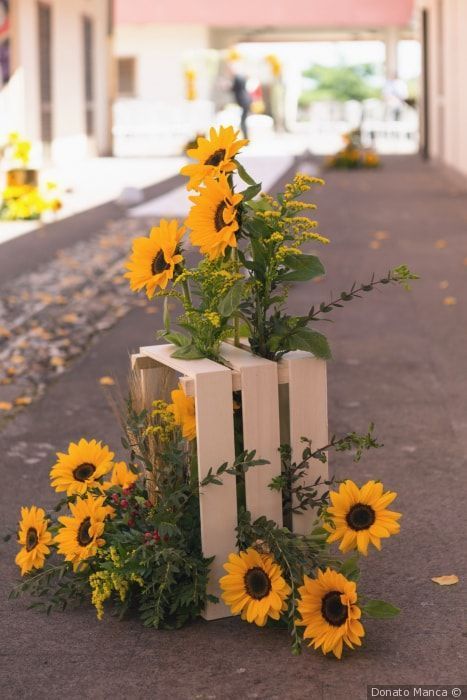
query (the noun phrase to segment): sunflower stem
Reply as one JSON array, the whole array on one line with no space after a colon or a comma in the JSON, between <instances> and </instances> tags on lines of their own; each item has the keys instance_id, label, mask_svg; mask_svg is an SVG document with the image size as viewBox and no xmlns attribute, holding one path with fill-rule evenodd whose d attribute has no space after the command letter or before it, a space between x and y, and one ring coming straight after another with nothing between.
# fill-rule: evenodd
<instances>
[{"instance_id":1,"label":"sunflower stem","mask_svg":"<svg viewBox=\"0 0 467 700\"><path fill-rule=\"evenodd\" d=\"M187 280L182 281L182 287L186 303L188 306L192 306L192 302L190 289L189 284Z\"/></svg>"},{"instance_id":2,"label":"sunflower stem","mask_svg":"<svg viewBox=\"0 0 467 700\"><path fill-rule=\"evenodd\" d=\"M234 344L236 347L240 347L240 318L237 312L235 312L234 317ZM236 269L237 274L240 268L239 262L238 251L236 247L231 247L231 260L235 263Z\"/></svg>"}]
</instances>

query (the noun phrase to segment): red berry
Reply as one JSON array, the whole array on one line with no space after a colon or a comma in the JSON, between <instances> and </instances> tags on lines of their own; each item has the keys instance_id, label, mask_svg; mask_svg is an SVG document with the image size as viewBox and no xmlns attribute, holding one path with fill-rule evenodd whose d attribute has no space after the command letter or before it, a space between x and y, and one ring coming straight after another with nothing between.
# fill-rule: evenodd
<instances>
[{"instance_id":1,"label":"red berry","mask_svg":"<svg viewBox=\"0 0 467 700\"><path fill-rule=\"evenodd\" d=\"M155 541L160 541L160 536L157 530L155 531L154 531L152 536Z\"/></svg>"},{"instance_id":2,"label":"red berry","mask_svg":"<svg viewBox=\"0 0 467 700\"><path fill-rule=\"evenodd\" d=\"M135 522L131 517L128 521L129 528L130 527L134 527L135 523Z\"/></svg>"},{"instance_id":3,"label":"red berry","mask_svg":"<svg viewBox=\"0 0 467 700\"><path fill-rule=\"evenodd\" d=\"M152 538L152 533L148 531L147 530L144 534L145 539L147 539L147 540Z\"/></svg>"},{"instance_id":4,"label":"red berry","mask_svg":"<svg viewBox=\"0 0 467 700\"><path fill-rule=\"evenodd\" d=\"M130 493L130 489L128 488L123 488L122 493L125 495L129 495Z\"/></svg>"},{"instance_id":5,"label":"red berry","mask_svg":"<svg viewBox=\"0 0 467 700\"><path fill-rule=\"evenodd\" d=\"M120 506L123 508L127 508L128 506L128 501L126 499L122 499L120 502Z\"/></svg>"},{"instance_id":6,"label":"red berry","mask_svg":"<svg viewBox=\"0 0 467 700\"><path fill-rule=\"evenodd\" d=\"M118 494L114 493L111 498L114 503L118 504L120 499Z\"/></svg>"}]
</instances>

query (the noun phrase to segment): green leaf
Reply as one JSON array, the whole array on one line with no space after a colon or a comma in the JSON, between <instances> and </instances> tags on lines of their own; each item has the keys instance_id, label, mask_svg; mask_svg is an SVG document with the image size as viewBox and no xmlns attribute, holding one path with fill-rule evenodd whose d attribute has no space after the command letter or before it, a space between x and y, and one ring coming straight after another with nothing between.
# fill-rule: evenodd
<instances>
[{"instance_id":1,"label":"green leaf","mask_svg":"<svg viewBox=\"0 0 467 700\"><path fill-rule=\"evenodd\" d=\"M246 184L251 185L256 185L257 183L255 181L248 173L238 160L234 160L234 162L236 166L238 174L240 177Z\"/></svg>"},{"instance_id":2,"label":"green leaf","mask_svg":"<svg viewBox=\"0 0 467 700\"><path fill-rule=\"evenodd\" d=\"M169 342L174 344L180 347L183 347L191 344L191 341L190 337L182 333L176 331L172 331L164 334L164 338L166 338Z\"/></svg>"},{"instance_id":3,"label":"green leaf","mask_svg":"<svg viewBox=\"0 0 467 700\"><path fill-rule=\"evenodd\" d=\"M340 572L348 579L355 582L359 580L360 576L360 572L358 564L358 558L355 556L350 558L343 562L340 568Z\"/></svg>"},{"instance_id":4,"label":"green leaf","mask_svg":"<svg viewBox=\"0 0 467 700\"><path fill-rule=\"evenodd\" d=\"M178 359L200 359L204 357L204 356L194 345L190 344L179 348L173 352L171 356Z\"/></svg>"},{"instance_id":5,"label":"green leaf","mask_svg":"<svg viewBox=\"0 0 467 700\"><path fill-rule=\"evenodd\" d=\"M250 186L240 193L243 197L243 201L247 201L251 200L255 197L260 193L262 188L262 184L261 183L257 183Z\"/></svg>"},{"instance_id":6,"label":"green leaf","mask_svg":"<svg viewBox=\"0 0 467 700\"><path fill-rule=\"evenodd\" d=\"M242 299L243 287L243 283L238 280L230 289L227 293L221 300L218 305L218 311L222 317L227 318L231 316L237 309Z\"/></svg>"},{"instance_id":7,"label":"green leaf","mask_svg":"<svg viewBox=\"0 0 467 700\"><path fill-rule=\"evenodd\" d=\"M393 605L384 601L380 600L369 600L362 608L362 612L363 612L370 617L374 618L383 619L390 619L397 616L400 612L400 609Z\"/></svg>"},{"instance_id":8,"label":"green leaf","mask_svg":"<svg viewBox=\"0 0 467 700\"><path fill-rule=\"evenodd\" d=\"M330 359L332 357L328 341L324 335L316 331L306 328L298 328L293 334L289 336L288 343L290 350L303 350L311 353L316 357L322 359Z\"/></svg>"},{"instance_id":9,"label":"green leaf","mask_svg":"<svg viewBox=\"0 0 467 700\"><path fill-rule=\"evenodd\" d=\"M295 254L290 254L285 257L284 262L285 266L291 268L291 271L286 273L281 276L281 281L306 281L325 274L325 270L319 259L315 255Z\"/></svg>"}]
</instances>

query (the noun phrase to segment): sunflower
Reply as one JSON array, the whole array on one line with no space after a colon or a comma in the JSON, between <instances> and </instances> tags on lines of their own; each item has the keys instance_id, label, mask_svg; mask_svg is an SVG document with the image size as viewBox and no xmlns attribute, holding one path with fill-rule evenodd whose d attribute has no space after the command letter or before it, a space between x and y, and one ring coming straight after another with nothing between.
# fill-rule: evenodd
<instances>
[{"instance_id":1,"label":"sunflower","mask_svg":"<svg viewBox=\"0 0 467 700\"><path fill-rule=\"evenodd\" d=\"M347 480L341 484L338 492L330 492L330 498L333 505L327 509L332 518L331 523L323 525L330 534L327 541L331 543L342 539L339 548L344 553L356 548L360 553L367 555L368 548L370 541L378 550L382 549L380 539L389 537L399 532L400 526L397 520L401 517L400 513L387 510L387 506L396 498L397 493L389 492L383 493L384 484L370 480L359 489L353 481Z\"/></svg>"},{"instance_id":2,"label":"sunflower","mask_svg":"<svg viewBox=\"0 0 467 700\"><path fill-rule=\"evenodd\" d=\"M61 528L55 538L55 542L58 546L58 553L64 555L66 561L72 562L75 571L83 560L95 555L98 549L104 542L101 536L104 531L104 522L106 517L112 515L115 511L109 506L103 506L105 496L94 497L89 495L85 498L78 498L75 503L69 503L72 516L62 516L58 519L61 524Z\"/></svg>"},{"instance_id":3,"label":"sunflower","mask_svg":"<svg viewBox=\"0 0 467 700\"><path fill-rule=\"evenodd\" d=\"M291 589L283 577L279 566L269 554L261 554L252 547L237 554L229 554L229 560L224 566L228 574L220 578L220 585L223 590L222 598L231 609L232 614L241 614L242 619L255 623L259 626L265 626L268 616L278 621L282 612L287 609L286 599L291 594Z\"/></svg>"},{"instance_id":4,"label":"sunflower","mask_svg":"<svg viewBox=\"0 0 467 700\"><path fill-rule=\"evenodd\" d=\"M157 287L165 289L169 281L173 279L175 266L181 263L183 258L179 251L179 243L186 230L184 226L178 228L178 221L174 219L169 221L162 219L158 227L153 227L148 237L139 237L133 241L131 257L126 264L128 271L124 276L129 279L132 291L139 291L145 286L148 299L152 298Z\"/></svg>"},{"instance_id":5,"label":"sunflower","mask_svg":"<svg viewBox=\"0 0 467 700\"><path fill-rule=\"evenodd\" d=\"M52 536L46 527L48 525L44 510L32 505L29 509L24 506L21 510L21 520L19 524L18 541L22 546L15 559L15 563L20 567L22 576L28 573L33 569L39 569L43 567L46 556L50 553L49 545L52 541Z\"/></svg>"},{"instance_id":6,"label":"sunflower","mask_svg":"<svg viewBox=\"0 0 467 700\"><path fill-rule=\"evenodd\" d=\"M360 620L362 610L356 605L357 599L356 584L328 567L324 572L319 569L316 580L304 575L304 585L299 588L298 612L301 616L301 620L297 620L296 625L305 626L304 639L310 639L309 646L313 645L315 649L321 647L324 654L332 651L337 658L341 658L344 641L351 648L355 645L360 646L365 632Z\"/></svg>"},{"instance_id":7,"label":"sunflower","mask_svg":"<svg viewBox=\"0 0 467 700\"><path fill-rule=\"evenodd\" d=\"M205 187L201 189L198 195L189 198L194 204L189 213L186 223L191 230L190 239L194 246L199 246L202 253L208 255L211 260L223 255L227 246L237 247L236 234L239 228L237 207L243 198L241 194L234 194L230 187L225 175L221 174L218 181L212 177L206 178Z\"/></svg>"},{"instance_id":8,"label":"sunflower","mask_svg":"<svg viewBox=\"0 0 467 700\"><path fill-rule=\"evenodd\" d=\"M58 492L66 491L68 497L77 494L83 495L90 487L100 486L99 479L112 469L114 455L107 446L95 440L88 441L83 438L77 443L70 443L67 453L57 453L58 461L53 467L50 473L52 487Z\"/></svg>"},{"instance_id":9,"label":"sunflower","mask_svg":"<svg viewBox=\"0 0 467 700\"><path fill-rule=\"evenodd\" d=\"M171 396L173 403L167 407L170 412L173 413L176 424L180 426L182 430L182 434L184 438L190 441L196 438L196 428L195 405L194 398L187 396L180 385L179 388L171 392Z\"/></svg>"},{"instance_id":10,"label":"sunflower","mask_svg":"<svg viewBox=\"0 0 467 700\"><path fill-rule=\"evenodd\" d=\"M248 140L237 139L239 132L234 130L232 126L226 127L220 126L219 131L211 126L209 138L199 137L197 141L197 147L187 150L187 155L199 163L184 166L180 172L190 178L186 189L197 189L206 177L217 177L222 173L233 172L237 167L233 159L241 148L248 144Z\"/></svg>"},{"instance_id":11,"label":"sunflower","mask_svg":"<svg viewBox=\"0 0 467 700\"><path fill-rule=\"evenodd\" d=\"M110 480L102 485L105 489L118 486L124 489L128 488L138 480L138 475L129 470L125 462L121 462L115 463Z\"/></svg>"}]
</instances>

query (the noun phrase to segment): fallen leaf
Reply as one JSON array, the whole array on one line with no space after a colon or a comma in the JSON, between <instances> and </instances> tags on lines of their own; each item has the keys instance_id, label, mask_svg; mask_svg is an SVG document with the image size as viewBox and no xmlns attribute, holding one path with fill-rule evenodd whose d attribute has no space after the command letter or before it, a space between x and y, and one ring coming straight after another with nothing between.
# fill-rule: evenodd
<instances>
[{"instance_id":1,"label":"fallen leaf","mask_svg":"<svg viewBox=\"0 0 467 700\"><path fill-rule=\"evenodd\" d=\"M0 337L9 337L11 336L11 332L5 327L4 326L0 326Z\"/></svg>"},{"instance_id":2,"label":"fallen leaf","mask_svg":"<svg viewBox=\"0 0 467 700\"><path fill-rule=\"evenodd\" d=\"M443 298L443 304L447 306L452 306L457 304L457 300L456 297L450 296Z\"/></svg>"},{"instance_id":3,"label":"fallen leaf","mask_svg":"<svg viewBox=\"0 0 467 700\"><path fill-rule=\"evenodd\" d=\"M112 377L108 376L104 376L99 379L99 383L102 385L106 385L110 386L115 384L115 382Z\"/></svg>"},{"instance_id":4,"label":"fallen leaf","mask_svg":"<svg viewBox=\"0 0 467 700\"><path fill-rule=\"evenodd\" d=\"M51 338L51 334L44 328L40 326L35 326L37 327L32 328L30 332L33 335L37 337L41 338L45 340L49 340Z\"/></svg>"},{"instance_id":5,"label":"fallen leaf","mask_svg":"<svg viewBox=\"0 0 467 700\"><path fill-rule=\"evenodd\" d=\"M77 314L73 313L68 313L60 317L60 321L64 322L65 323L76 324L79 320Z\"/></svg>"},{"instance_id":6,"label":"fallen leaf","mask_svg":"<svg viewBox=\"0 0 467 700\"><path fill-rule=\"evenodd\" d=\"M25 406L31 404L32 400L32 398L28 396L22 396L15 399L15 403L16 405Z\"/></svg>"},{"instance_id":7,"label":"fallen leaf","mask_svg":"<svg viewBox=\"0 0 467 700\"><path fill-rule=\"evenodd\" d=\"M11 402L1 401L0 402L0 410L2 410L6 411L11 410L13 406Z\"/></svg>"},{"instance_id":8,"label":"fallen leaf","mask_svg":"<svg viewBox=\"0 0 467 700\"><path fill-rule=\"evenodd\" d=\"M443 239L440 239L435 242L434 247L438 249L443 249L447 247L447 241Z\"/></svg>"},{"instance_id":9,"label":"fallen leaf","mask_svg":"<svg viewBox=\"0 0 467 700\"><path fill-rule=\"evenodd\" d=\"M447 289L449 286L449 282L446 280L442 280L444 281L439 282L439 288L445 290L443 289Z\"/></svg>"},{"instance_id":10,"label":"fallen leaf","mask_svg":"<svg viewBox=\"0 0 467 700\"><path fill-rule=\"evenodd\" d=\"M442 586L458 584L459 580L458 576L454 574L450 574L452 575L444 575L439 577L435 577L431 579L434 582Z\"/></svg>"},{"instance_id":11,"label":"fallen leaf","mask_svg":"<svg viewBox=\"0 0 467 700\"><path fill-rule=\"evenodd\" d=\"M61 357L59 356L55 356L50 359L50 364L53 366L57 367L61 367L65 364L65 360Z\"/></svg>"},{"instance_id":12,"label":"fallen leaf","mask_svg":"<svg viewBox=\"0 0 467 700\"><path fill-rule=\"evenodd\" d=\"M13 367L8 367L6 371L8 376L13 376L17 374L17 369Z\"/></svg>"},{"instance_id":13,"label":"fallen leaf","mask_svg":"<svg viewBox=\"0 0 467 700\"><path fill-rule=\"evenodd\" d=\"M375 241L377 240L369 242L369 246L370 248L375 250L380 249L382 245L380 241Z\"/></svg>"},{"instance_id":14,"label":"fallen leaf","mask_svg":"<svg viewBox=\"0 0 467 700\"><path fill-rule=\"evenodd\" d=\"M150 315L155 314L157 313L157 309L149 306L145 310L146 313Z\"/></svg>"},{"instance_id":15,"label":"fallen leaf","mask_svg":"<svg viewBox=\"0 0 467 700\"><path fill-rule=\"evenodd\" d=\"M388 232L384 231L376 231L373 235L374 238L380 241L389 239L390 238L390 234Z\"/></svg>"},{"instance_id":16,"label":"fallen leaf","mask_svg":"<svg viewBox=\"0 0 467 700\"><path fill-rule=\"evenodd\" d=\"M13 354L10 359L13 364L21 364L24 362L24 358L22 355L18 354Z\"/></svg>"},{"instance_id":17,"label":"fallen leaf","mask_svg":"<svg viewBox=\"0 0 467 700\"><path fill-rule=\"evenodd\" d=\"M29 347L29 341L25 339L21 339L17 344L17 347L21 349L24 349Z\"/></svg>"}]
</instances>

